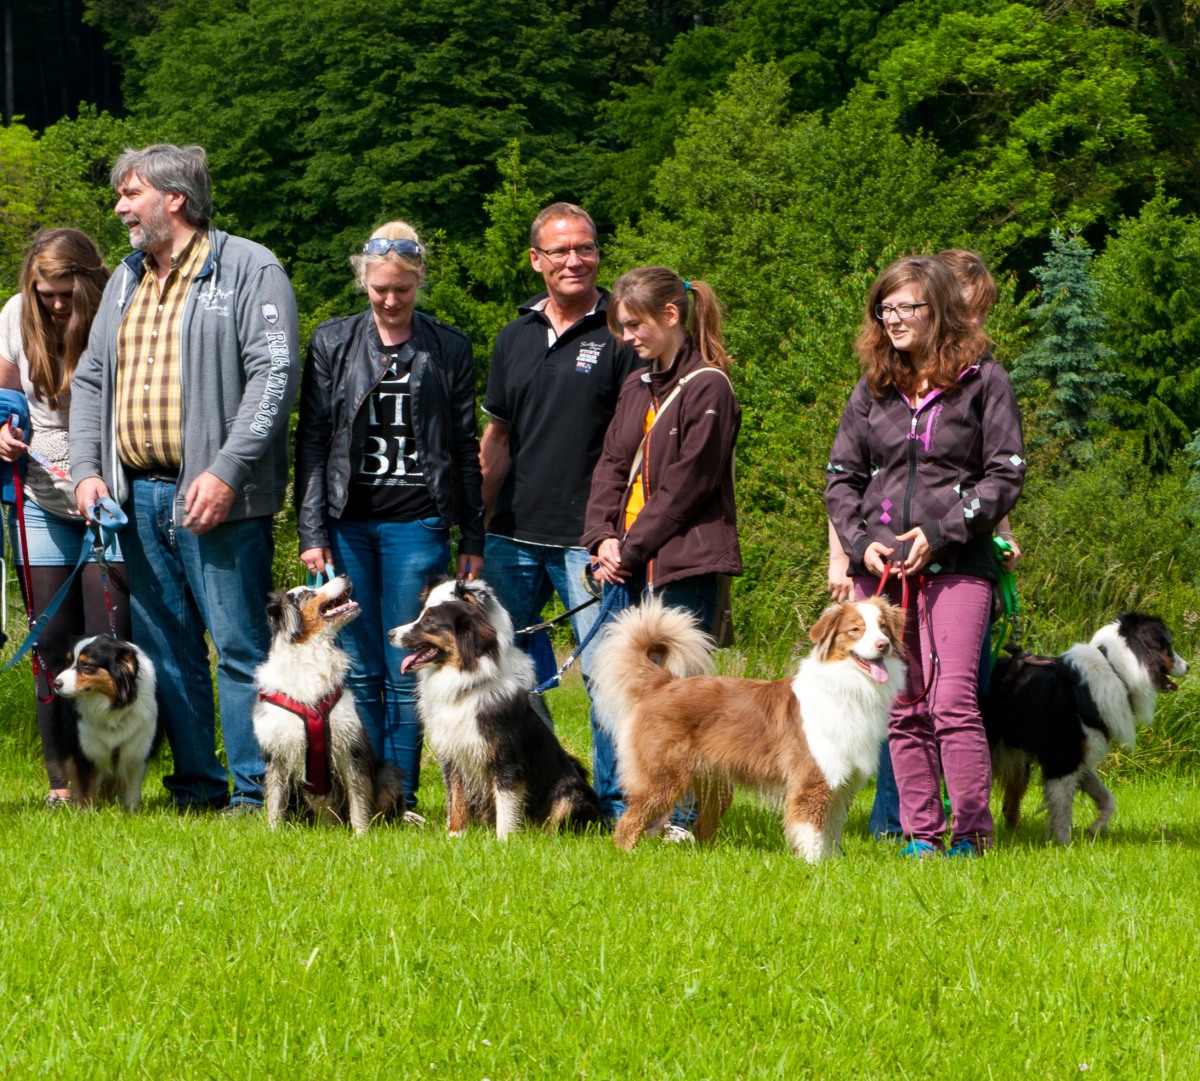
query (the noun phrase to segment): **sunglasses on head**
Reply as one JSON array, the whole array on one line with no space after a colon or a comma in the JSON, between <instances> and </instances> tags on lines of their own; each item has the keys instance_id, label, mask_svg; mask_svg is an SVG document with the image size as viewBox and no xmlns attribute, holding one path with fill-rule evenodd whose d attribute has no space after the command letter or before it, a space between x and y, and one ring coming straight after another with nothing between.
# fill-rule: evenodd
<instances>
[{"instance_id":1,"label":"sunglasses on head","mask_svg":"<svg viewBox=\"0 0 1200 1081\"><path fill-rule=\"evenodd\" d=\"M408 239L392 239L380 237L370 238L364 245L363 252L368 255L375 256L386 255L389 250L393 250L399 255L414 255L421 256L424 251L418 242Z\"/></svg>"}]
</instances>

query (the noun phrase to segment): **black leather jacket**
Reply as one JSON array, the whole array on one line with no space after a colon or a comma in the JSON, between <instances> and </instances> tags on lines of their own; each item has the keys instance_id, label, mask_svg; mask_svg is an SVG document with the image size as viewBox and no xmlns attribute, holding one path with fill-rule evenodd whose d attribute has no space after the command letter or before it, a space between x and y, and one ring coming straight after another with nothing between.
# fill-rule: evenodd
<instances>
[{"instance_id":1,"label":"black leather jacket","mask_svg":"<svg viewBox=\"0 0 1200 1081\"><path fill-rule=\"evenodd\" d=\"M295 485L300 551L329 545L326 517L339 518L347 500L350 479L362 455L368 414L362 407L382 377L384 368L377 362L384 349L370 311L322 323L313 334L302 376L299 419L296 436ZM483 554L484 519L474 394L475 380L471 345L462 331L415 311L411 341L415 352L410 379L413 420L427 486L445 523L460 527L459 554Z\"/></svg>"}]
</instances>

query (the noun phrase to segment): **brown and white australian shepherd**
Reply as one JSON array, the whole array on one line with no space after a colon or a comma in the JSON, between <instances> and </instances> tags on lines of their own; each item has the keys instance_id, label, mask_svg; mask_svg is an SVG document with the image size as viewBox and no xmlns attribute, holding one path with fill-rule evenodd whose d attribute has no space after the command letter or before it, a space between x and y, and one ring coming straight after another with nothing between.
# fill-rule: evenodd
<instances>
[{"instance_id":1,"label":"brown and white australian shepherd","mask_svg":"<svg viewBox=\"0 0 1200 1081\"><path fill-rule=\"evenodd\" d=\"M267 660L257 669L258 701L253 712L253 727L265 761L266 810L269 827L281 825L294 798L300 797L319 820L333 825L348 819L356 832L366 832L376 815L393 815L402 797L402 778L396 766L374 763L370 740L344 682L350 666L349 656L336 644L336 633L359 614L359 605L351 599L351 581L343 575L316 589L300 587L271 594L266 611L273 638Z\"/></svg>"},{"instance_id":2,"label":"brown and white australian shepherd","mask_svg":"<svg viewBox=\"0 0 1200 1081\"><path fill-rule=\"evenodd\" d=\"M567 753L531 704L529 689L535 682L530 658L514 645L511 618L484 581L445 581L431 588L419 618L388 633L392 646L412 651L402 660L401 671L418 671L419 709L427 739L443 770L447 793L448 830L452 837L463 833L471 819L494 825L496 836L503 841L525 821L552 831L567 825L576 829L601 820L600 804L581 763Z\"/></svg>"},{"instance_id":3,"label":"brown and white australian shepherd","mask_svg":"<svg viewBox=\"0 0 1200 1081\"><path fill-rule=\"evenodd\" d=\"M147 763L161 742L162 733L158 722L155 670L147 655L134 644L102 635L82 639L76 645L65 668L53 682L56 693L72 700L75 710L65 710L57 729L74 800L81 808L89 807L98 793L104 798L119 797L130 812L139 809Z\"/></svg>"},{"instance_id":4,"label":"brown and white australian shepherd","mask_svg":"<svg viewBox=\"0 0 1200 1081\"><path fill-rule=\"evenodd\" d=\"M699 842L711 841L732 799L732 781L783 797L784 830L791 849L814 864L837 852L851 801L876 768L892 699L904 683L902 610L879 598L829 606L809 633L814 647L794 678L766 681L698 674L711 671L710 641L690 614L652 599L621 614L602 637L591 669L601 720L613 729L627 810L616 825L615 843L632 850L649 825L670 810L691 785L699 801L694 833Z\"/></svg>"}]
</instances>

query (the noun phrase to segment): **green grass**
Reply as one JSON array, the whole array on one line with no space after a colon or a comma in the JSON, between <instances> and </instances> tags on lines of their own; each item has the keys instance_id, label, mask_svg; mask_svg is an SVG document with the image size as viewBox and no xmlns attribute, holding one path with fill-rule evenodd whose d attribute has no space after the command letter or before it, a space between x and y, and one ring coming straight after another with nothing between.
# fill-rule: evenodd
<instances>
[{"instance_id":1,"label":"green grass","mask_svg":"<svg viewBox=\"0 0 1200 1081\"><path fill-rule=\"evenodd\" d=\"M813 869L788 855L775 810L740 795L713 850L646 843L630 856L616 851L607 837L517 836L504 846L480 830L452 843L444 834L442 784L428 761L421 790L428 829L385 827L363 837L304 826L271 833L261 819L179 818L164 806L158 772L148 781L144 813L46 811L32 736L9 734L0 789L0 836L6 871L0 889L0 1075L18 1077L291 1078L925 1078L1193 1077L1200 1071L1200 994L1197 990L1200 786L1181 770L1121 769L1113 782L1120 804L1109 837L1063 850L1044 846L1035 797L1027 800L1027 822L984 860L910 864L867 836L868 791L854 803L843 859ZM573 750L586 752L584 697L577 680L552 699L561 732Z\"/></svg>"}]
</instances>

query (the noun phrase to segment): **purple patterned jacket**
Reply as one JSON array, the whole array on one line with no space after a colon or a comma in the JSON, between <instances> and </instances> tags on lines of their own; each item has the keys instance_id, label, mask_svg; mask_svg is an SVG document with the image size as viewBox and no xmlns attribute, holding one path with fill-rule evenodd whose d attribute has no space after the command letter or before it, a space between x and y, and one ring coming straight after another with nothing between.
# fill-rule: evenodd
<instances>
[{"instance_id":1,"label":"purple patterned jacket","mask_svg":"<svg viewBox=\"0 0 1200 1081\"><path fill-rule=\"evenodd\" d=\"M827 468L826 503L829 516L850 559L850 574L865 574L862 558L872 540L897 548L896 558L905 554L895 537L919 525L934 552L927 572L975 575L993 580L997 577L990 538L995 525L1014 507L1024 482L1025 464L1020 412L1008 375L989 353L962 372L956 390L932 392L915 412L908 399L892 387L880 399L872 396L864 376L859 380L842 415Z\"/></svg>"}]
</instances>

